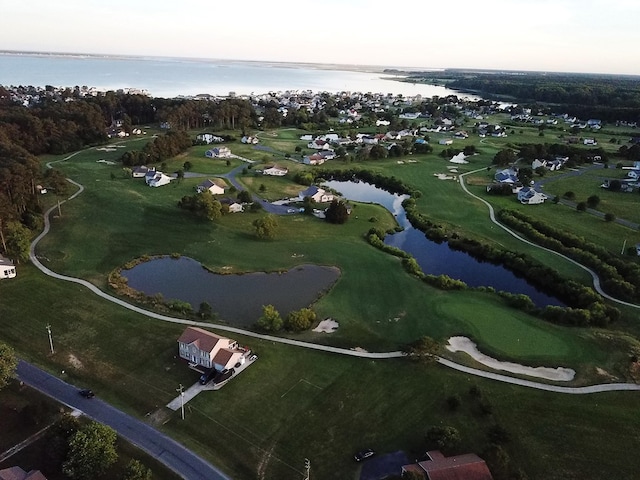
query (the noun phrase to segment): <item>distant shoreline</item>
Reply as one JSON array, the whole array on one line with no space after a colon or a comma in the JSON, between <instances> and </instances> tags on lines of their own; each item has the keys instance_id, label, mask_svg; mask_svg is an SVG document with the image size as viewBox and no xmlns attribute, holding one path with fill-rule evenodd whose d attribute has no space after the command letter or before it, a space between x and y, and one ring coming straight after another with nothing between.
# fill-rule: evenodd
<instances>
[{"instance_id":1,"label":"distant shoreline","mask_svg":"<svg viewBox=\"0 0 640 480\"><path fill-rule=\"evenodd\" d=\"M401 72L410 71L405 67L396 67L373 65L340 64L328 63L294 62L229 59L186 57L170 57L146 55L95 54L90 53L64 52L23 51L7 50L0 50L0 55L15 56L23 56L57 58L69 58L107 60L140 60L140 59L190 62L199 63L247 64L256 66L290 68L301 68L338 71L349 71L367 73L390 73L383 71L391 69ZM441 69L409 69L413 71L428 70L432 71Z\"/></svg>"}]
</instances>

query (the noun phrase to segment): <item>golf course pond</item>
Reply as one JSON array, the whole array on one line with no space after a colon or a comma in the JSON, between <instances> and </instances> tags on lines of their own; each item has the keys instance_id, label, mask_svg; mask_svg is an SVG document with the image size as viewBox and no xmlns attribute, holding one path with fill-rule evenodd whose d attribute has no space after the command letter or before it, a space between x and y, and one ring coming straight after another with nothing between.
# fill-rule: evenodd
<instances>
[{"instance_id":1,"label":"golf course pond","mask_svg":"<svg viewBox=\"0 0 640 480\"><path fill-rule=\"evenodd\" d=\"M452 250L446 242L437 243L428 239L424 233L414 228L407 218L402 203L409 196L393 194L365 182L343 181L327 181L323 185L341 193L347 200L379 204L391 212L404 230L385 237L385 244L398 248L412 255L416 260L425 274L444 275L463 281L470 287L492 287L499 291L528 295L537 307L542 307L549 305L565 306L560 300L542 292L504 267L477 260L465 252Z\"/></svg>"},{"instance_id":2,"label":"golf course pond","mask_svg":"<svg viewBox=\"0 0 640 480\"><path fill-rule=\"evenodd\" d=\"M187 257L174 258L167 257L158 257L137 265L130 269L121 271L121 276L127 279L129 287L150 296L160 293L166 300L175 299L190 303L196 312L202 302L208 302L220 319L234 326L245 327L254 324L262 313L262 306L272 304L283 316L293 310L298 310L309 306L333 285L340 275L339 269L335 267L312 265L302 265L285 272L257 272L241 274L218 274L209 272L199 262Z\"/></svg>"}]
</instances>

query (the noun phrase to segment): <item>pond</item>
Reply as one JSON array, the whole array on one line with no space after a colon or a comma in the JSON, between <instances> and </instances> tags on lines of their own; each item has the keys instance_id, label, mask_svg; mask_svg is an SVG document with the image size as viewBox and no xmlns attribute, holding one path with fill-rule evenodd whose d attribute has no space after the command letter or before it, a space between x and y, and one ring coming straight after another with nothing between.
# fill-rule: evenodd
<instances>
[{"instance_id":1,"label":"pond","mask_svg":"<svg viewBox=\"0 0 640 480\"><path fill-rule=\"evenodd\" d=\"M177 299L190 303L196 312L202 302L208 302L220 319L236 326L246 327L255 323L261 314L263 305L272 304L284 316L290 311L308 307L339 278L340 271L334 267L311 265L301 265L283 273L276 272L268 273L260 272L241 274L217 274L207 271L199 262L187 257L174 258L168 257L159 257L138 265L128 270L122 270L121 275L127 279L129 287L151 296L160 293L166 300Z\"/></svg>"},{"instance_id":2,"label":"pond","mask_svg":"<svg viewBox=\"0 0 640 480\"><path fill-rule=\"evenodd\" d=\"M561 301L538 290L524 279L517 276L504 267L477 260L465 252L452 250L447 243L437 243L428 239L424 233L412 227L401 204L409 196L393 194L365 182L341 181L326 181L324 185L339 192L348 200L380 204L394 215L403 231L385 236L385 244L401 249L412 255L426 274L444 275L463 281L471 287L492 287L499 291L528 295L537 307L543 307L548 305L565 306Z\"/></svg>"}]
</instances>

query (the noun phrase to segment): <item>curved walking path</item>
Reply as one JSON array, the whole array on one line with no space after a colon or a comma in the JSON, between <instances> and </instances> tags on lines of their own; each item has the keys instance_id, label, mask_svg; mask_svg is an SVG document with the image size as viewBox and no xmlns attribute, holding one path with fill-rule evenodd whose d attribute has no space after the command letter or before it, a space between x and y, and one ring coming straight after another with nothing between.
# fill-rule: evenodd
<instances>
[{"instance_id":1,"label":"curved walking path","mask_svg":"<svg viewBox=\"0 0 640 480\"><path fill-rule=\"evenodd\" d=\"M172 323L209 328L293 346L325 352L369 359L384 359L401 358L406 355L401 351L381 352L369 352L360 350L340 348L258 333L233 327L172 317L149 311L106 293L93 284L83 279L59 274L44 266L36 256L35 251L37 244L50 232L50 213L58 207L54 205L44 213L44 229L31 244L29 254L31 262L43 273L53 278L82 285L99 297L127 309L154 319ZM530 381L468 367L440 357L436 357L439 364L467 374L511 384L547 391L559 393L584 394L611 391L640 391L640 384L622 383L602 384L583 387L566 387ZM517 238L531 244L495 221L493 214L493 208L485 201L469 192L461 179L461 183L466 192L487 204L490 209L492 220ZM78 191L60 203L74 199L84 191L84 187L80 184L67 178L68 181L78 187ZM77 152L63 159L48 163L47 167L51 168L51 164L67 160L81 152Z\"/></svg>"},{"instance_id":2,"label":"curved walking path","mask_svg":"<svg viewBox=\"0 0 640 480\"><path fill-rule=\"evenodd\" d=\"M489 210L489 215L492 222L515 238L526 244L556 255L568 261L581 268L590 274L593 280L594 289L602 296L613 302L633 308L640 309L640 305L635 304L618 299L608 294L602 290L599 277L594 271L565 255L553 250L530 241L507 227L496 220L493 206L488 202L482 198L470 192L467 187L464 181L464 176L486 170L485 168L479 169L464 173L459 175L459 182L462 188L467 194L485 204Z\"/></svg>"}]
</instances>

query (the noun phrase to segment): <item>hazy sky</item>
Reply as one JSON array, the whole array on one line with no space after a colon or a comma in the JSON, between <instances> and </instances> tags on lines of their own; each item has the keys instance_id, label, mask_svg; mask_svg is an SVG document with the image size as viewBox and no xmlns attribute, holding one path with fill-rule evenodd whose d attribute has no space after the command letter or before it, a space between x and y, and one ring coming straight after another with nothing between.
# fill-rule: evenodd
<instances>
[{"instance_id":1,"label":"hazy sky","mask_svg":"<svg viewBox=\"0 0 640 480\"><path fill-rule=\"evenodd\" d=\"M463 0L440 2L425 0L386 1L376 0L256 0L235 1L211 0L152 1L30 0L14 2L4 0L0 23L0 49L90 53L189 57L423 67L457 67L640 74L640 64L635 53L640 42L640 0Z\"/></svg>"}]
</instances>

